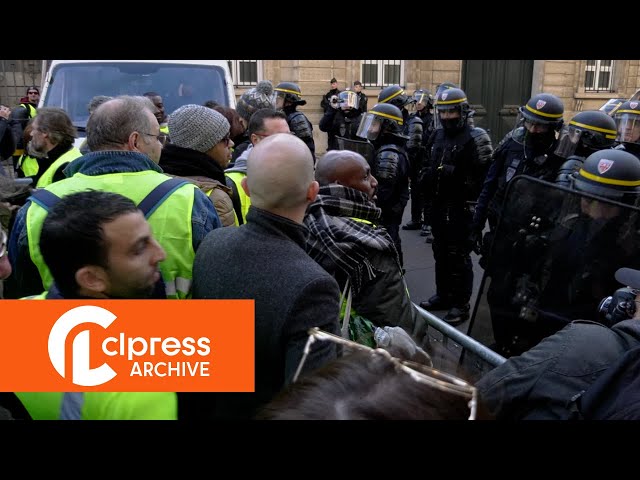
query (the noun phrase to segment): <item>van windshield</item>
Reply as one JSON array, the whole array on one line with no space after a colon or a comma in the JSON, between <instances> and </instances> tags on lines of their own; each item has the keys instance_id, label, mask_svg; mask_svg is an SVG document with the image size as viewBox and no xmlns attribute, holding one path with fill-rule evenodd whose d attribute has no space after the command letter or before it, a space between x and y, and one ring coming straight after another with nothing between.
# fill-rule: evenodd
<instances>
[{"instance_id":1,"label":"van windshield","mask_svg":"<svg viewBox=\"0 0 640 480\"><path fill-rule=\"evenodd\" d=\"M225 74L222 68L212 65L198 65L136 62L124 63L93 63L58 65L52 73L50 85L43 100L43 106L56 106L65 109L76 127L85 127L89 116L88 105L93 97L99 95L115 96L122 95L142 95L148 92L156 92L162 96L166 115L170 114L179 107L186 104L196 104L203 105L206 101L213 100L222 105L230 105L225 82Z\"/></svg>"}]
</instances>

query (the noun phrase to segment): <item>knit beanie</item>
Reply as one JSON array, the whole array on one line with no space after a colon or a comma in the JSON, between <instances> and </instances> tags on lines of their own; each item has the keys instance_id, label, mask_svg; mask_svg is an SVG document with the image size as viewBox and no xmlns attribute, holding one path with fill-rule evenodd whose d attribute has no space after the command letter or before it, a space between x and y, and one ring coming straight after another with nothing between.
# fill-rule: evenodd
<instances>
[{"instance_id":1,"label":"knit beanie","mask_svg":"<svg viewBox=\"0 0 640 480\"><path fill-rule=\"evenodd\" d=\"M264 80L259 82L257 86L249 90L242 95L237 102L236 109L237 113L248 122L255 111L265 108L274 108L272 97L273 93L273 86L271 82L267 80Z\"/></svg>"},{"instance_id":2,"label":"knit beanie","mask_svg":"<svg viewBox=\"0 0 640 480\"><path fill-rule=\"evenodd\" d=\"M179 147L195 150L203 153L208 151L223 139L230 132L230 125L226 118L220 113L210 108L194 104L189 104L176 109L168 118L168 126L170 133L170 142Z\"/></svg>"}]
</instances>

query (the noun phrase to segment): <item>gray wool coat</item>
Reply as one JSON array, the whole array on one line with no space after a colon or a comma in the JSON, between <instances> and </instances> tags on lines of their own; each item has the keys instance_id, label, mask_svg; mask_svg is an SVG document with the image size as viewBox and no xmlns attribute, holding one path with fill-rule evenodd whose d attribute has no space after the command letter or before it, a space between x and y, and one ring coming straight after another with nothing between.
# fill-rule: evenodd
<instances>
[{"instance_id":1,"label":"gray wool coat","mask_svg":"<svg viewBox=\"0 0 640 480\"><path fill-rule=\"evenodd\" d=\"M256 370L255 393L179 393L179 418L201 419L206 418L228 419L233 418L251 418L285 386L290 383L299 363L308 338L307 331L313 326L339 335L339 289L335 279L306 254L304 247L308 231L306 227L285 218L251 206L247 216L247 223L237 228L229 229L217 229L205 238L197 252L193 273L193 299L255 299L255 358ZM304 366L303 372L313 371L336 357L336 344L329 342L315 342Z\"/></svg>"}]
</instances>

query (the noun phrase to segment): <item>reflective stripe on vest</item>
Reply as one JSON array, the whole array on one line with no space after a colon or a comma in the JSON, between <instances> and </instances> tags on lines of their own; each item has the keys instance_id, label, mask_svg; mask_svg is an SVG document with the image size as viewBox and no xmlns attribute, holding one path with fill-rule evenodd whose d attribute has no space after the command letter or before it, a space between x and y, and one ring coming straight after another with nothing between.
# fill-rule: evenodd
<instances>
[{"instance_id":1,"label":"reflective stripe on vest","mask_svg":"<svg viewBox=\"0 0 640 480\"><path fill-rule=\"evenodd\" d=\"M155 237L167 254L167 259L160 263L160 269L165 285L168 298L187 298L191 296L192 271L195 254L192 241L192 211L196 185L188 183L175 190L168 199L159 206L148 219ZM117 173L94 176L89 176L78 173L72 177L51 184L45 189L60 197L91 188L100 191L107 191L121 194L129 198L137 204L158 185L171 177L148 170L140 172ZM39 242L43 221L47 214L46 209L32 201L26 215L26 224L30 257L38 269L45 289L49 288L53 280L49 270L43 260L39 247Z\"/></svg>"},{"instance_id":2,"label":"reflective stripe on vest","mask_svg":"<svg viewBox=\"0 0 640 480\"><path fill-rule=\"evenodd\" d=\"M229 172L224 174L231 179L235 183L236 187L240 201L241 207L241 212L243 217L243 221L246 222L246 216L249 210L251 203L250 197L246 193L242 187L241 183L243 178L246 177L246 174L242 172Z\"/></svg>"},{"instance_id":3,"label":"reflective stripe on vest","mask_svg":"<svg viewBox=\"0 0 640 480\"><path fill-rule=\"evenodd\" d=\"M58 158L42 175L38 181L36 187L39 188L43 188L53 183L53 179L55 174L60 167L65 164L70 162L76 158L77 158L83 155L77 148L73 147Z\"/></svg>"}]
</instances>

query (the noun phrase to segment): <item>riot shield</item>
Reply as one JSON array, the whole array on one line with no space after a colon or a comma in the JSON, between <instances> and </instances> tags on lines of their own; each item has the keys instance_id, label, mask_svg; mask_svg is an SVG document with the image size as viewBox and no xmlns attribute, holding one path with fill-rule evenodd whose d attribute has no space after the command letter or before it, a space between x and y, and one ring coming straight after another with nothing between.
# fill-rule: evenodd
<instances>
[{"instance_id":1,"label":"riot shield","mask_svg":"<svg viewBox=\"0 0 640 480\"><path fill-rule=\"evenodd\" d=\"M599 321L598 307L602 299L612 294L620 286L614 277L617 269L623 267L638 269L640 265L640 208L573 190L526 176L517 176L510 183L487 262L484 276L470 322L468 335L506 357L521 354L576 319Z\"/></svg>"},{"instance_id":2,"label":"riot shield","mask_svg":"<svg viewBox=\"0 0 640 480\"><path fill-rule=\"evenodd\" d=\"M356 152L362 155L366 159L370 166L373 166L374 161L375 157L375 148L370 142L345 138L346 137L336 136L336 139L338 143L338 150L348 150Z\"/></svg>"}]
</instances>

